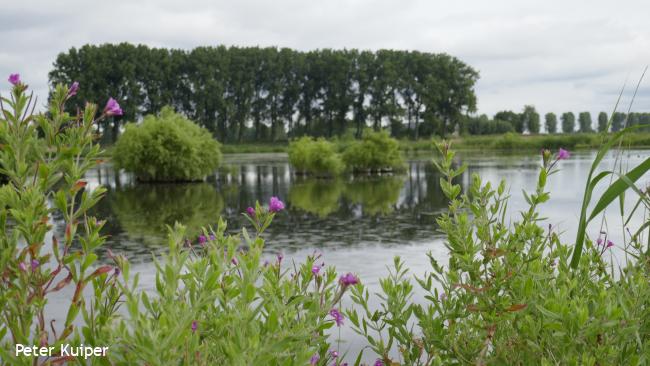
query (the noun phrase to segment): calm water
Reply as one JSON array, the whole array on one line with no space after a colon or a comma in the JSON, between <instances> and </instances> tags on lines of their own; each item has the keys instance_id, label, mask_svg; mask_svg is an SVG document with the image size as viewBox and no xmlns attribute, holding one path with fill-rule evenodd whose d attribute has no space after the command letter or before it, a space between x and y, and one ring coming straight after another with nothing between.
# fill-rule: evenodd
<instances>
[{"instance_id":1,"label":"calm water","mask_svg":"<svg viewBox=\"0 0 650 366\"><path fill-rule=\"evenodd\" d=\"M141 273L143 290L153 288L152 255L165 250L165 225L178 221L188 225L188 232L197 233L200 227L216 223L218 216L225 218L234 231L247 223L240 213L257 201L266 202L272 196L278 196L286 202L288 209L279 214L266 235L268 256L283 253L286 258L299 261L315 251L322 252L326 265L333 265L341 272L354 271L371 289L377 289L379 276L384 276L395 255L401 256L414 274L420 275L428 270L427 252L431 252L444 263L446 255L442 239L436 228L435 216L446 208L446 203L439 187L439 177L428 157L410 160L406 174L402 175L332 180L304 179L292 176L285 155L229 155L223 168L205 183L168 185L137 184L129 175L116 172L111 165L102 165L90 172L88 177L90 189L100 184L108 187L108 193L96 208L96 215L107 220L105 234L110 235L105 247L127 256L132 262L133 269ZM567 242L574 238L584 184L595 152L580 152L560 164L561 171L548 180L552 200L542 207L542 213L562 234ZM469 164L469 168L459 181L466 188L471 173L477 173L495 184L505 177L512 195L510 209L513 214L525 207L521 190L534 190L540 158L536 155L461 154L458 158ZM349 329L343 328L340 337L348 342L342 349L359 350L360 342ZM646 158L649 151L625 152L624 164L635 164ZM614 239L620 238L620 218L615 215L607 218ZM609 154L602 166L611 168L615 156ZM623 259L622 251L613 251L615 261ZM644 177L640 180L646 185L649 179ZM638 226L640 217L630 227ZM54 301L64 305L64 298ZM63 230L60 222L55 230ZM591 231L598 233L597 224Z\"/></svg>"}]
</instances>

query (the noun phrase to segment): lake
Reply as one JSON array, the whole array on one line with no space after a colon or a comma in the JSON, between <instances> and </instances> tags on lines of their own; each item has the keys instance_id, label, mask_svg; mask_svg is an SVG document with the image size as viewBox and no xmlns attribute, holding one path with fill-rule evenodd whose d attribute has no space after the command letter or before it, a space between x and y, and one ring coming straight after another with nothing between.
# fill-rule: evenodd
<instances>
[{"instance_id":1,"label":"lake","mask_svg":"<svg viewBox=\"0 0 650 366\"><path fill-rule=\"evenodd\" d=\"M248 223L241 213L258 201L266 203L271 196L277 196L285 201L287 209L278 214L265 236L267 240L266 252L270 258L281 253L288 260L302 261L306 256L316 252L322 253L326 266L336 266L339 273L354 272L372 291L377 290L379 277L385 276L394 256L400 255L413 274L420 275L429 269L426 253L430 252L444 264L446 256L443 238L437 231L435 219L438 214L446 209L446 203L439 186L440 177L431 163L431 157L410 158L405 175L367 176L335 180L309 179L293 176L285 154L226 155L224 166L204 183L155 185L138 183L128 174L116 172L110 164L99 165L87 175L89 190L102 184L108 188L106 196L95 208L94 215L107 220L104 233L110 236L103 250L109 248L115 253L124 254L132 263L132 270L141 272L141 285L144 290L152 290L154 285L152 256L165 251L166 224L181 222L188 226L188 231L197 234L200 226L215 225L219 216L224 217L233 233ZM569 160L559 162L560 172L550 177L548 185L552 200L540 208L547 224L551 224L567 243L574 239L584 185L595 152L586 151L573 154ZM468 163L468 171L458 179L463 188L468 185L470 174L477 173L494 184L505 178L512 196L509 206L510 217L517 218L516 212L526 207L521 190L534 191L541 159L539 155L504 154L492 153L460 153L458 159ZM616 208L611 208L607 217L608 229L615 244L621 241L621 223ZM350 347L353 359L362 342L346 327L340 330L341 339L348 342L341 345L341 352ZM633 150L623 153L624 166L634 166L648 156L649 151ZM612 252L612 261L619 262L624 259L624 252L617 247ZM612 168L615 156L610 152L602 164L603 168ZM50 306L67 305L64 291ZM593 237L598 236L600 221L587 232ZM55 231L63 232L63 223L55 216ZM638 227L642 218L638 217L629 224L631 228ZM632 206L634 197L629 193L625 198ZM649 184L647 175L640 180L642 186ZM415 301L423 301L416 294Z\"/></svg>"}]
</instances>

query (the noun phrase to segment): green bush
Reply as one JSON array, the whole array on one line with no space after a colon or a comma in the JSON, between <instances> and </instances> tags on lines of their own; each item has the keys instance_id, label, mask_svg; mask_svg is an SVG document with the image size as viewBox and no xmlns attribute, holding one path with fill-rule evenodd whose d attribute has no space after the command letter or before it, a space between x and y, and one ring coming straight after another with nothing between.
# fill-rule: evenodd
<instances>
[{"instance_id":1,"label":"green bush","mask_svg":"<svg viewBox=\"0 0 650 366\"><path fill-rule=\"evenodd\" d=\"M368 131L364 133L362 140L351 143L343 152L343 160L347 168L353 171L373 171L394 170L404 168L405 162L400 150L400 146L398 141L390 137L387 131L374 132Z\"/></svg>"},{"instance_id":2,"label":"green bush","mask_svg":"<svg viewBox=\"0 0 650 366\"><path fill-rule=\"evenodd\" d=\"M298 173L309 174L320 176L331 176L340 174L344 169L343 164L334 144L322 138L314 140L309 137L304 137L291 142L289 146L288 153L290 163Z\"/></svg>"},{"instance_id":3,"label":"green bush","mask_svg":"<svg viewBox=\"0 0 650 366\"><path fill-rule=\"evenodd\" d=\"M221 161L221 155L219 143L213 138L208 131L200 127L180 114L174 112L171 107L164 107L158 116L148 115L141 124L128 124L124 132L117 142L113 152L113 158L117 167L133 173L142 181L198 181L214 171L219 165Z\"/></svg>"}]
</instances>

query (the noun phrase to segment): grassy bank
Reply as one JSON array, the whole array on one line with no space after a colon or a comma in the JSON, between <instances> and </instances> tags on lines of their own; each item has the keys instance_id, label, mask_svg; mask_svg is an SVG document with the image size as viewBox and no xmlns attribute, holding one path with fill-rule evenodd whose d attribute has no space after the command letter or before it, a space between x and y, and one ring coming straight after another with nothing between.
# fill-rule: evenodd
<instances>
[{"instance_id":1,"label":"grassy bank","mask_svg":"<svg viewBox=\"0 0 650 366\"><path fill-rule=\"evenodd\" d=\"M514 134L449 137L456 150L471 150L488 151L511 150L536 151L543 148L556 149L560 147L573 150L598 148L602 145L603 139L601 135L596 133L573 133L575 134L535 135L522 135ZM273 143L266 142L258 143L222 144L221 149L223 154L270 153L286 153L288 149L288 142L282 141ZM400 149L407 154L433 152L435 148L432 139L422 139L417 141L409 140L399 140ZM650 148L650 132L640 132L627 135L623 142L624 146L638 148ZM112 146L106 146L101 157L110 158L112 150ZM348 142L338 141L339 146Z\"/></svg>"}]
</instances>

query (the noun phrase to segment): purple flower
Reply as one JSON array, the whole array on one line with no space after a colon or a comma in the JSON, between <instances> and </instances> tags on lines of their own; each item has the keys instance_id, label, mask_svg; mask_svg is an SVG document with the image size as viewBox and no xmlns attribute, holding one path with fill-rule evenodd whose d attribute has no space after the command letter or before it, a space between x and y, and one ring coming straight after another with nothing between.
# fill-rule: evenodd
<instances>
[{"instance_id":1,"label":"purple flower","mask_svg":"<svg viewBox=\"0 0 650 366\"><path fill-rule=\"evenodd\" d=\"M246 210L247 214L251 217L255 217L255 209L252 207L248 207Z\"/></svg>"},{"instance_id":2,"label":"purple flower","mask_svg":"<svg viewBox=\"0 0 650 366\"><path fill-rule=\"evenodd\" d=\"M447 296L446 292L444 292L439 295L439 298L441 302L442 302L446 301L447 297Z\"/></svg>"},{"instance_id":3,"label":"purple flower","mask_svg":"<svg viewBox=\"0 0 650 366\"><path fill-rule=\"evenodd\" d=\"M8 80L11 84L15 86L21 83L20 76L20 75L16 73L17 74L10 74Z\"/></svg>"},{"instance_id":4,"label":"purple flower","mask_svg":"<svg viewBox=\"0 0 650 366\"><path fill-rule=\"evenodd\" d=\"M104 113L108 116L120 116L124 113L123 112L118 103L115 99L111 98L110 97L104 109Z\"/></svg>"},{"instance_id":5,"label":"purple flower","mask_svg":"<svg viewBox=\"0 0 650 366\"><path fill-rule=\"evenodd\" d=\"M198 324L196 320L194 320L191 325L191 329L193 333L196 332L197 328L198 328Z\"/></svg>"},{"instance_id":6,"label":"purple flower","mask_svg":"<svg viewBox=\"0 0 650 366\"><path fill-rule=\"evenodd\" d=\"M329 313L334 319L338 327L339 325L339 327L344 324L343 323L344 318L342 314L335 308L332 308Z\"/></svg>"},{"instance_id":7,"label":"purple flower","mask_svg":"<svg viewBox=\"0 0 650 366\"><path fill-rule=\"evenodd\" d=\"M348 273L340 277L339 282L340 284L344 286L355 285L359 283L359 279L355 275L351 273Z\"/></svg>"},{"instance_id":8,"label":"purple flower","mask_svg":"<svg viewBox=\"0 0 650 366\"><path fill-rule=\"evenodd\" d=\"M284 203L278 198L274 196L270 198L269 205L269 211L272 212L278 212L284 209L285 207Z\"/></svg>"},{"instance_id":9,"label":"purple flower","mask_svg":"<svg viewBox=\"0 0 650 366\"><path fill-rule=\"evenodd\" d=\"M238 261L237 259L233 257L231 260L231 263L236 266L238 265Z\"/></svg>"},{"instance_id":10,"label":"purple flower","mask_svg":"<svg viewBox=\"0 0 650 366\"><path fill-rule=\"evenodd\" d=\"M26 272L27 270L27 268L24 262L20 262L18 266L21 271Z\"/></svg>"},{"instance_id":11,"label":"purple flower","mask_svg":"<svg viewBox=\"0 0 650 366\"><path fill-rule=\"evenodd\" d=\"M34 271L39 267L40 263L38 260L34 259L31 262L31 267L32 271Z\"/></svg>"},{"instance_id":12,"label":"purple flower","mask_svg":"<svg viewBox=\"0 0 650 366\"><path fill-rule=\"evenodd\" d=\"M562 148L560 148L557 154L557 159L560 160L568 159L570 156L570 152Z\"/></svg>"},{"instance_id":13,"label":"purple flower","mask_svg":"<svg viewBox=\"0 0 650 366\"><path fill-rule=\"evenodd\" d=\"M606 248L609 248L614 246L614 243L610 240L608 240L607 243Z\"/></svg>"},{"instance_id":14,"label":"purple flower","mask_svg":"<svg viewBox=\"0 0 650 366\"><path fill-rule=\"evenodd\" d=\"M316 365L320 359L320 356L318 354L314 354L310 359L310 365Z\"/></svg>"},{"instance_id":15,"label":"purple flower","mask_svg":"<svg viewBox=\"0 0 650 366\"><path fill-rule=\"evenodd\" d=\"M76 80L75 82L73 82L69 88L68 93L68 97L71 97L76 95L79 89L79 84Z\"/></svg>"},{"instance_id":16,"label":"purple flower","mask_svg":"<svg viewBox=\"0 0 650 366\"><path fill-rule=\"evenodd\" d=\"M313 266L311 270L311 271L315 276L319 274L321 267L317 265L313 265Z\"/></svg>"},{"instance_id":17,"label":"purple flower","mask_svg":"<svg viewBox=\"0 0 650 366\"><path fill-rule=\"evenodd\" d=\"M377 359L374 364L374 366L384 366L384 364L382 360L381 359Z\"/></svg>"},{"instance_id":18,"label":"purple flower","mask_svg":"<svg viewBox=\"0 0 650 366\"><path fill-rule=\"evenodd\" d=\"M214 234L210 234L209 236L209 240L214 241L216 238Z\"/></svg>"},{"instance_id":19,"label":"purple flower","mask_svg":"<svg viewBox=\"0 0 650 366\"><path fill-rule=\"evenodd\" d=\"M277 256L278 263L281 263L284 257L282 253L278 253Z\"/></svg>"},{"instance_id":20,"label":"purple flower","mask_svg":"<svg viewBox=\"0 0 650 366\"><path fill-rule=\"evenodd\" d=\"M603 241L603 240L602 238L598 238L597 241L596 240L598 246L602 245Z\"/></svg>"},{"instance_id":21,"label":"purple flower","mask_svg":"<svg viewBox=\"0 0 650 366\"><path fill-rule=\"evenodd\" d=\"M330 353L331 357L336 358L338 358L339 354L336 350L331 350Z\"/></svg>"},{"instance_id":22,"label":"purple flower","mask_svg":"<svg viewBox=\"0 0 650 366\"><path fill-rule=\"evenodd\" d=\"M198 243L203 246L207 241L207 237L206 239L205 235L202 234L198 236Z\"/></svg>"},{"instance_id":23,"label":"purple flower","mask_svg":"<svg viewBox=\"0 0 650 366\"><path fill-rule=\"evenodd\" d=\"M114 276L116 276L116 277L120 275L121 271L120 268L116 267L115 268L114 272Z\"/></svg>"}]
</instances>

